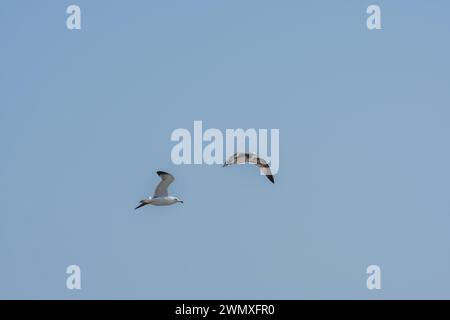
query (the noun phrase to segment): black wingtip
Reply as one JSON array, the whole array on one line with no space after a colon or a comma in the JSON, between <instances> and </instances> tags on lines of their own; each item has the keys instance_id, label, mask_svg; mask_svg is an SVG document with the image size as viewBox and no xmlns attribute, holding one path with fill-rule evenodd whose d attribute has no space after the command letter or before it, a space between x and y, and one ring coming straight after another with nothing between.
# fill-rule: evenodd
<instances>
[{"instance_id":1,"label":"black wingtip","mask_svg":"<svg viewBox=\"0 0 450 320\"><path fill-rule=\"evenodd\" d=\"M266 175L267 178L274 184L275 183L273 175Z\"/></svg>"},{"instance_id":2,"label":"black wingtip","mask_svg":"<svg viewBox=\"0 0 450 320\"><path fill-rule=\"evenodd\" d=\"M158 176L163 175L167 175L168 173L164 171L157 171Z\"/></svg>"},{"instance_id":3,"label":"black wingtip","mask_svg":"<svg viewBox=\"0 0 450 320\"><path fill-rule=\"evenodd\" d=\"M135 210L136 210L148 204L145 200L141 200L140 199L139 204L136 208L135 206Z\"/></svg>"}]
</instances>

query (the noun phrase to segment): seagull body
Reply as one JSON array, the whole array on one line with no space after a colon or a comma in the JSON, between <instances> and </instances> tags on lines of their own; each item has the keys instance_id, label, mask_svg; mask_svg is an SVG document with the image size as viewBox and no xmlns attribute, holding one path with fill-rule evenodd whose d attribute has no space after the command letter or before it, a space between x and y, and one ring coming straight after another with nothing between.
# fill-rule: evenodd
<instances>
[{"instance_id":1,"label":"seagull body","mask_svg":"<svg viewBox=\"0 0 450 320\"><path fill-rule=\"evenodd\" d=\"M271 172L269 164L266 161L255 154L251 153L236 153L230 157L226 161L223 166L224 167L235 164L247 164L245 163L255 164L260 170L261 174L266 176L273 184L274 182L274 178Z\"/></svg>"},{"instance_id":2,"label":"seagull body","mask_svg":"<svg viewBox=\"0 0 450 320\"><path fill-rule=\"evenodd\" d=\"M179 202L183 204L183 201L173 196L168 196L168 188L171 183L175 180L173 176L166 172L161 171L157 171L158 176L162 179L156 188L153 196L145 200L141 200L139 205L135 209L135 210L149 204L157 206L165 206L174 204Z\"/></svg>"}]
</instances>

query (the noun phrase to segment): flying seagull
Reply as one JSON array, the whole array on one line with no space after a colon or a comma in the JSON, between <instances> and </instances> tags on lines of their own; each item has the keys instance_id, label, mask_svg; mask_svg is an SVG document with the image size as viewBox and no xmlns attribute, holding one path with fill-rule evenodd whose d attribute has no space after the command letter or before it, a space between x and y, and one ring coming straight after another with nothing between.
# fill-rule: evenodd
<instances>
[{"instance_id":1,"label":"flying seagull","mask_svg":"<svg viewBox=\"0 0 450 320\"><path fill-rule=\"evenodd\" d=\"M252 153L236 153L230 157L224 164L223 167L234 164L240 164L249 163L254 164L258 167L259 167L261 173L265 175L272 183L275 183L274 178L271 172L269 164L263 159Z\"/></svg>"},{"instance_id":2,"label":"flying seagull","mask_svg":"<svg viewBox=\"0 0 450 320\"><path fill-rule=\"evenodd\" d=\"M139 208L149 204L159 206L164 206L171 205L178 202L183 203L183 201L173 196L168 196L168 188L170 184L174 181L174 177L170 174L166 172L161 171L157 171L158 176L162 179L155 189L153 197L149 197L149 199L141 200L139 205L135 209L135 210Z\"/></svg>"}]
</instances>

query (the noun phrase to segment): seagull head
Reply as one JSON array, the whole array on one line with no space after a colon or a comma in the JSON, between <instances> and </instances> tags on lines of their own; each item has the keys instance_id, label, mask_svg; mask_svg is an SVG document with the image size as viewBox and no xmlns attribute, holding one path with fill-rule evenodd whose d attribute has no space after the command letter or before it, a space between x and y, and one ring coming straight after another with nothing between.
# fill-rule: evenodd
<instances>
[{"instance_id":1,"label":"seagull head","mask_svg":"<svg viewBox=\"0 0 450 320\"><path fill-rule=\"evenodd\" d=\"M184 203L184 201L176 197L174 197L175 202Z\"/></svg>"}]
</instances>

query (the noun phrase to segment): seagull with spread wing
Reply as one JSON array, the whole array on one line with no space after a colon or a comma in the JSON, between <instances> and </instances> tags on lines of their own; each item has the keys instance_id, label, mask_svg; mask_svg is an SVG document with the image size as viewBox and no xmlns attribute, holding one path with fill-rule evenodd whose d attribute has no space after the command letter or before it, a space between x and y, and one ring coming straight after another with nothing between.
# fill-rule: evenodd
<instances>
[{"instance_id":1,"label":"seagull with spread wing","mask_svg":"<svg viewBox=\"0 0 450 320\"><path fill-rule=\"evenodd\" d=\"M223 167L234 164L243 164L248 163L256 165L260 170L261 174L266 176L272 183L275 183L274 178L270 169L269 165L266 161L255 154L251 153L236 153L230 157L224 164Z\"/></svg>"},{"instance_id":2,"label":"seagull with spread wing","mask_svg":"<svg viewBox=\"0 0 450 320\"><path fill-rule=\"evenodd\" d=\"M168 195L168 188L171 183L175 180L173 176L166 172L161 171L157 171L158 176L162 179L156 188L153 197L149 197L149 199L141 200L139 205L135 209L135 210L149 204L159 206L165 206L174 204L179 202L183 204L183 201L176 197Z\"/></svg>"}]
</instances>

